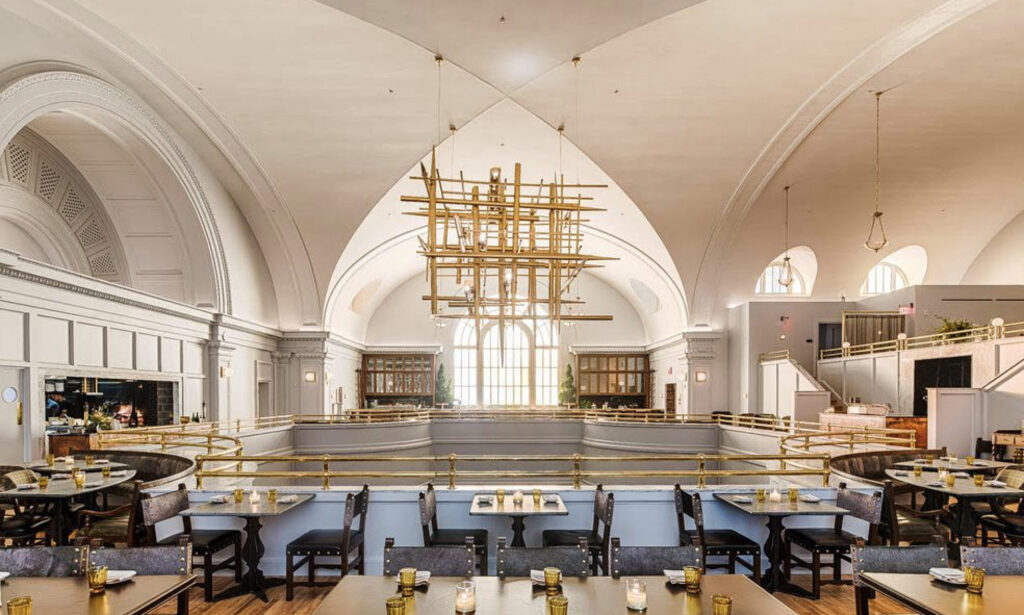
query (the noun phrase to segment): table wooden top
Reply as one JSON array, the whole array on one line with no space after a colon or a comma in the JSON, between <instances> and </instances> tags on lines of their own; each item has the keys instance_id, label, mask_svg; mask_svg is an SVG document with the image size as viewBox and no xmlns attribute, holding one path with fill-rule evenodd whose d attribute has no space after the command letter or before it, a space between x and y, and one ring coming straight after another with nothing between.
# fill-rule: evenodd
<instances>
[{"instance_id":1,"label":"table wooden top","mask_svg":"<svg viewBox=\"0 0 1024 615\"><path fill-rule=\"evenodd\" d=\"M512 494L507 493L501 505L493 494L480 494L474 495L470 509L470 515L530 516L537 516L568 515L569 512L560 495L554 494L558 500L553 503L542 502L538 505L534 502L532 493L524 493L522 502L518 505L513 503ZM491 504L486 504L480 501L480 495L491 495L492 499Z\"/></svg>"},{"instance_id":2,"label":"table wooden top","mask_svg":"<svg viewBox=\"0 0 1024 615\"><path fill-rule=\"evenodd\" d=\"M845 515L848 511L824 500L815 503L799 500L794 503L789 502L787 493L783 492L783 498L781 502L772 502L767 500L762 503L757 503L753 493L748 494L734 493L714 493L715 498L740 510L750 515L771 516L780 516L833 515ZM751 499L751 503L738 502L734 500L735 496L746 496Z\"/></svg>"},{"instance_id":3,"label":"table wooden top","mask_svg":"<svg viewBox=\"0 0 1024 615\"><path fill-rule=\"evenodd\" d=\"M893 464L895 468L912 470L914 467L919 466L925 471L939 471L944 469L949 471L975 473L1001 469L1013 464L1005 462L981 459L976 459L973 465L968 465L964 459L960 458L956 462L952 462L947 459L936 459L931 464L922 459L900 462Z\"/></svg>"},{"instance_id":4,"label":"table wooden top","mask_svg":"<svg viewBox=\"0 0 1024 615\"><path fill-rule=\"evenodd\" d=\"M48 486L45 490L36 485L31 489L12 489L0 491L0 499L63 499L104 490L133 479L136 474L136 470L128 470L125 475L105 478L99 475L91 475L86 477L86 484L81 488L77 488L72 478L61 479L57 480L51 479Z\"/></svg>"},{"instance_id":5,"label":"table wooden top","mask_svg":"<svg viewBox=\"0 0 1024 615\"><path fill-rule=\"evenodd\" d=\"M1004 497L1005 498L1018 498L1024 495L1024 491L1007 487L1000 488L988 486L978 487L974 485L973 478L956 478L954 485L950 488L944 481L939 482L936 475L924 475L919 478L914 476L912 472L908 472L890 469L885 472L889 477L907 484L963 499Z\"/></svg>"},{"instance_id":6,"label":"table wooden top","mask_svg":"<svg viewBox=\"0 0 1024 615\"><path fill-rule=\"evenodd\" d=\"M969 594L964 588L940 582L927 574L865 573L861 577L864 583L916 610L927 615L980 615L1012 613L1020 603L1021 589L1024 585L1024 576L986 576L982 595Z\"/></svg>"},{"instance_id":7,"label":"table wooden top","mask_svg":"<svg viewBox=\"0 0 1024 615\"><path fill-rule=\"evenodd\" d=\"M197 578L192 575L169 575L165 576L136 576L130 582L108 587L103 594L90 595L87 580L83 577L10 577L3 582L2 590L4 602L18 596L32 596L34 613L44 614L55 613L62 615L134 615L146 613L165 601L195 584Z\"/></svg>"},{"instance_id":8,"label":"table wooden top","mask_svg":"<svg viewBox=\"0 0 1024 615\"><path fill-rule=\"evenodd\" d=\"M268 502L266 494L262 495L260 502L252 503L250 499L250 494L246 492L244 500L237 505L231 495L226 503L207 502L195 504L179 514L186 516L227 516L250 517L267 517L281 515L313 499L314 495L297 495L294 502L283 502L279 501L273 504Z\"/></svg>"},{"instance_id":9,"label":"table wooden top","mask_svg":"<svg viewBox=\"0 0 1024 615\"><path fill-rule=\"evenodd\" d=\"M112 470L129 469L130 465L120 462L111 461L102 464L100 463L86 464L84 459L79 458L72 464L68 464L60 462L55 462L54 466L48 466L45 460L37 460L29 463L26 467L36 473L49 475L60 473L69 473L73 470L82 470L88 473L101 471L105 468L109 468Z\"/></svg>"},{"instance_id":10,"label":"table wooden top","mask_svg":"<svg viewBox=\"0 0 1024 615\"><path fill-rule=\"evenodd\" d=\"M640 577L646 582L649 614L685 613L689 615L712 615L711 598L716 592L733 597L733 615L796 615L791 610L744 575L706 575L702 583L702 592L695 596L688 595L682 586L668 584L665 576ZM533 585L529 578L501 579L494 576L472 578L476 585L477 615L542 615L546 613L546 598L543 587ZM338 613L384 613L385 599L396 594L398 587L393 577L349 575L343 578L318 607L313 615L332 615ZM624 580L607 577L591 577L586 579L568 578L563 580L563 592L569 602L569 613L595 615L626 613ZM432 577L428 588L415 591L414 610L407 609L407 613L418 615L451 615L454 611L455 585L466 579L449 577Z\"/></svg>"}]
</instances>

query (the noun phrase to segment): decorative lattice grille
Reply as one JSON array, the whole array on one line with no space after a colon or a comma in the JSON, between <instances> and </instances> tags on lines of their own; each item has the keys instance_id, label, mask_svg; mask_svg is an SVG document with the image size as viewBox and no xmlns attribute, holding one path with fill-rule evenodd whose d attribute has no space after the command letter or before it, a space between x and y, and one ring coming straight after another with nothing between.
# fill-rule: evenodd
<instances>
[{"instance_id":1,"label":"decorative lattice grille","mask_svg":"<svg viewBox=\"0 0 1024 615\"><path fill-rule=\"evenodd\" d=\"M59 174L49 165L45 161L41 161L37 192L44 198L48 200L52 199L54 195L61 178Z\"/></svg>"},{"instance_id":2,"label":"decorative lattice grille","mask_svg":"<svg viewBox=\"0 0 1024 615\"><path fill-rule=\"evenodd\" d=\"M112 256L109 250L90 258L90 267L93 275L113 275L117 273L116 267Z\"/></svg>"},{"instance_id":3,"label":"decorative lattice grille","mask_svg":"<svg viewBox=\"0 0 1024 615\"><path fill-rule=\"evenodd\" d=\"M79 230L77 234L83 248L87 250L105 240L105 236L101 227L96 219L92 218Z\"/></svg>"},{"instance_id":4,"label":"decorative lattice grille","mask_svg":"<svg viewBox=\"0 0 1024 615\"><path fill-rule=\"evenodd\" d=\"M69 188L60 209L60 213L68 224L72 224L77 217L85 210L86 206L85 202L74 188Z\"/></svg>"},{"instance_id":5,"label":"decorative lattice grille","mask_svg":"<svg viewBox=\"0 0 1024 615\"><path fill-rule=\"evenodd\" d=\"M11 180L19 182L23 184L27 184L28 180L30 156L30 152L26 149L12 142L6 149L9 170Z\"/></svg>"}]
</instances>

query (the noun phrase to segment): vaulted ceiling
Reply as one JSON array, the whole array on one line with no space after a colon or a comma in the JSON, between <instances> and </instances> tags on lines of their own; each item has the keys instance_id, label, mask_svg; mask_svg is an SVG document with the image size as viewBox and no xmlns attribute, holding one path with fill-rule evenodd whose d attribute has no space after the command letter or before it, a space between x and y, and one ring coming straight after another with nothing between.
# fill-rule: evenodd
<instances>
[{"instance_id":1,"label":"vaulted ceiling","mask_svg":"<svg viewBox=\"0 0 1024 615\"><path fill-rule=\"evenodd\" d=\"M245 0L142 2L135 0L9 0L6 8L35 28L16 49L0 40L0 70L20 61L70 59L142 92L160 109L181 109L168 115L179 131L224 157L250 187L253 202L239 208L263 207L275 221L281 241L294 243L292 268L305 269L323 303L343 252L367 214L453 124L464 128L502 100L520 107L551 127L566 124L566 136L629 197L660 237L684 290L691 324L720 325L723 306L749 298L760 270L782 249L781 186L793 184L792 242L813 248L819 267L814 295L822 299L855 294L869 267L880 258L861 247L870 217L874 107L870 89L890 89L883 99L883 204L893 249L919 243L929 252L928 283L971 281L971 265L1003 228L1024 210L1020 169L1024 163L1024 5L1018 0L704 0L537 0L497 1ZM436 52L443 54L441 120L436 117ZM982 279L993 281L987 259ZM569 60L582 55L578 69Z\"/></svg>"}]
</instances>

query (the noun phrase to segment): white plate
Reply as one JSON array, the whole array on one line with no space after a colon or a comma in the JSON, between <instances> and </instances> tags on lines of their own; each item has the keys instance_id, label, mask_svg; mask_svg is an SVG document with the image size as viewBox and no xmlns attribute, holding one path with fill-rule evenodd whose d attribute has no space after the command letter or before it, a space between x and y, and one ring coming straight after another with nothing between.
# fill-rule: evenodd
<instances>
[{"instance_id":1,"label":"white plate","mask_svg":"<svg viewBox=\"0 0 1024 615\"><path fill-rule=\"evenodd\" d=\"M133 570L108 570L107 575L107 580L106 585L117 585L131 580L137 573Z\"/></svg>"}]
</instances>

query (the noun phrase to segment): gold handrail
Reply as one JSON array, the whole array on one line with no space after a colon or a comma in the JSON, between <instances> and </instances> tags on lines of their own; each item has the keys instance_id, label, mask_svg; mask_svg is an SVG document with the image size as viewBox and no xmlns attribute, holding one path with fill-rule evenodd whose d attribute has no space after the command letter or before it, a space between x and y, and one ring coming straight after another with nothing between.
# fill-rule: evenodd
<instances>
[{"instance_id":1,"label":"gold handrail","mask_svg":"<svg viewBox=\"0 0 1024 615\"><path fill-rule=\"evenodd\" d=\"M789 349L783 349L762 353L759 356L759 362L764 362L778 360L790 359L790 353Z\"/></svg>"},{"instance_id":2,"label":"gold handrail","mask_svg":"<svg viewBox=\"0 0 1024 615\"><path fill-rule=\"evenodd\" d=\"M961 343L999 339L1010 337L1024 336L1024 321L997 325L990 324L963 330L923 335L899 339L874 342L830 349L824 349L819 352L819 359L826 359L911 349L956 343Z\"/></svg>"},{"instance_id":3,"label":"gold handrail","mask_svg":"<svg viewBox=\"0 0 1024 615\"><path fill-rule=\"evenodd\" d=\"M207 469L206 464L220 460L201 455L196 458L197 468L196 474L197 488L202 489L204 480L210 478L319 478L323 489L329 489L333 478L389 478L435 480L446 477L449 489L454 489L460 479L561 478L570 479L575 490L581 488L583 479L593 478L600 479L658 477L697 477L698 487L705 487L709 478L744 476L821 476L823 486L828 486L831 456L827 454L786 454L776 455L710 455L706 454L684 455L641 455L619 456L557 455L508 456L502 455L391 456L327 455L237 455L231 460L238 463L235 470ZM662 462L697 462L697 469L637 470L587 470L582 467L583 463L613 463ZM513 470L506 468L495 470L475 470L459 468L459 463L488 462L501 464L541 462L566 463L566 469L536 470ZM438 470L335 470L333 464L364 463L437 464ZM779 461L779 469L720 470L707 468L707 462L726 462ZM275 463L321 463L321 470L240 470L244 462L260 464ZM802 463L816 461L820 463L820 468L809 467ZM796 463L794 468L785 467L785 462Z\"/></svg>"}]
</instances>

